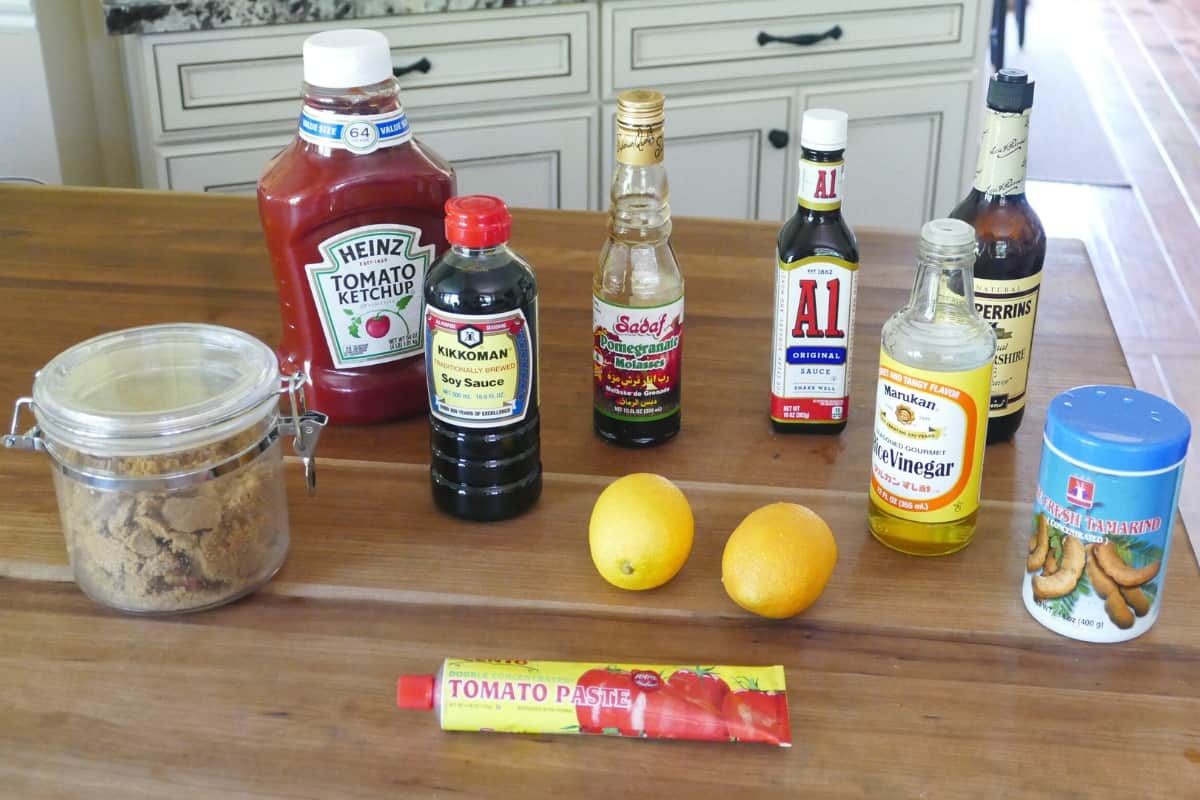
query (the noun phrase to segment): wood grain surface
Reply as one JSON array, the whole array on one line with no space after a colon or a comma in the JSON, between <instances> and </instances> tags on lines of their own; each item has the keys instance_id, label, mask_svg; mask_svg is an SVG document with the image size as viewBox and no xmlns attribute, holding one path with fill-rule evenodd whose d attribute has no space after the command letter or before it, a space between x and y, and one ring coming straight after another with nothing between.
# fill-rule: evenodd
<instances>
[{"instance_id":1,"label":"wood grain surface","mask_svg":"<svg viewBox=\"0 0 1200 800\"><path fill-rule=\"evenodd\" d=\"M718 796L736 790L752 797L996 797L1189 796L1200 778L1200 576L1181 529L1175 533L1162 614L1154 630L1134 642L1100 647L1067 640L1031 621L1019 596L1046 403L1060 390L1085 382L1130 382L1084 250L1076 241L1054 241L1048 257L1026 420L1014 443L988 448L978 537L965 551L942 559L907 558L873 542L864 527L878 328L907 299L916 248L913 236L863 230L851 424L839 438L773 436L766 421L773 225L680 219L673 238L688 284L684 427L677 441L636 453L605 446L590 434L589 283L605 224L599 214L516 211L513 245L536 266L541 287L545 492L536 509L519 519L490 525L464 523L435 512L428 495L426 421L327 430L318 451L320 494L304 497L297 463L289 464L293 549L283 570L262 592L224 609L173 619L128 618L92 604L71 584L46 460L30 453L0 452L0 794L16 797L607 797ZM204 321L232 325L274 342L279 327L275 295L254 207L246 199L113 191L0 188L0 286L4 290L0 399L28 394L34 372L63 348L104 331L157 321ZM443 734L432 716L394 709L394 679L401 672L433 671L445 655L618 661L785 664L792 710L794 749L571 737ZM731 604L719 583L719 557L726 536L747 512L775 499L805 503L830 521L841 556L825 596L804 615L785 622L760 621ZM626 594L601 581L587 557L586 528L591 503L611 477L637 470L660 472L680 482L696 513L696 545L682 574L658 591Z\"/></svg>"}]
</instances>

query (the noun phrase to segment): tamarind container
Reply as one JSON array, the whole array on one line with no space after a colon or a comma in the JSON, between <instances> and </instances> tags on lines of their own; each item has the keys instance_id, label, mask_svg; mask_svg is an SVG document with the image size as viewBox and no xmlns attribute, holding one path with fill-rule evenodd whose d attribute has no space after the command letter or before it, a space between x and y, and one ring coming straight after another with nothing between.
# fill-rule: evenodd
<instances>
[{"instance_id":1,"label":"tamarind container","mask_svg":"<svg viewBox=\"0 0 1200 800\"><path fill-rule=\"evenodd\" d=\"M1078 640L1101 643L1125 641L1147 632L1158 618L1191 425L1185 414L1169 401L1138 389L1109 385L1076 386L1055 397L1049 406L1022 589L1023 602L1034 619L1053 631Z\"/></svg>"}]
</instances>

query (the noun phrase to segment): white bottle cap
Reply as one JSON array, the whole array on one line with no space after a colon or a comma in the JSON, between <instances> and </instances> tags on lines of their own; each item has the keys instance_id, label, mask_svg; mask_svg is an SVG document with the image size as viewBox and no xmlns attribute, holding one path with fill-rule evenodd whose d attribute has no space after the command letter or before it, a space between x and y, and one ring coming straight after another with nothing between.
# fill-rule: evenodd
<instances>
[{"instance_id":1,"label":"white bottle cap","mask_svg":"<svg viewBox=\"0 0 1200 800\"><path fill-rule=\"evenodd\" d=\"M976 239L974 227L965 222L957 219L947 218L941 218L926 222L921 229L921 239L930 244L943 247L967 247L974 248Z\"/></svg>"},{"instance_id":2,"label":"white bottle cap","mask_svg":"<svg viewBox=\"0 0 1200 800\"><path fill-rule=\"evenodd\" d=\"M802 115L801 146L812 150L829 151L845 149L847 139L848 116L846 112L834 109L807 109Z\"/></svg>"},{"instance_id":3,"label":"white bottle cap","mask_svg":"<svg viewBox=\"0 0 1200 800\"><path fill-rule=\"evenodd\" d=\"M321 88L342 89L372 85L393 77L390 48L387 38L380 32L363 29L338 29L319 33L307 38L303 45L304 82Z\"/></svg>"}]
</instances>

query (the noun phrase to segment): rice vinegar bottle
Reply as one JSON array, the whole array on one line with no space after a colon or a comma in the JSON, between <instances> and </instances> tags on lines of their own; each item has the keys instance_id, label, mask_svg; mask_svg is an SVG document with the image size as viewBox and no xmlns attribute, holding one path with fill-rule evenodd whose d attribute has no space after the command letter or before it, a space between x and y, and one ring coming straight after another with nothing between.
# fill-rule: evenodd
<instances>
[{"instance_id":1,"label":"rice vinegar bottle","mask_svg":"<svg viewBox=\"0 0 1200 800\"><path fill-rule=\"evenodd\" d=\"M873 536L888 547L913 555L947 555L968 545L976 527L996 336L992 328L977 312L973 297L974 229L960 220L940 219L928 222L922 227L917 272L910 301L883 325L869 494L868 525Z\"/></svg>"}]
</instances>

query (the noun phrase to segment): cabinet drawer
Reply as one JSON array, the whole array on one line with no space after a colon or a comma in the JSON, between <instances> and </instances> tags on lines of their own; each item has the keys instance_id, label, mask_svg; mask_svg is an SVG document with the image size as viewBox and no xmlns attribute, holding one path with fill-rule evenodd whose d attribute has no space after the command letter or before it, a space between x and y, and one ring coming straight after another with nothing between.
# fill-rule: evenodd
<instances>
[{"instance_id":1,"label":"cabinet drawer","mask_svg":"<svg viewBox=\"0 0 1200 800\"><path fill-rule=\"evenodd\" d=\"M595 15L590 5L533 12L509 11L501 16L489 11L372 20L366 23L386 35L392 47L394 64L400 68L427 59L431 68L426 72L413 71L399 78L406 106L424 109L441 105L589 94L591 86L589 23ZM302 77L301 43L311 34L350 23L331 23L141 37L143 77L160 107L150 115L160 134L224 126L290 120L297 116Z\"/></svg>"},{"instance_id":2,"label":"cabinet drawer","mask_svg":"<svg viewBox=\"0 0 1200 800\"><path fill-rule=\"evenodd\" d=\"M579 110L553 110L521 114L472 117L469 121L448 120L422 123L416 136L455 166L459 194L490 193L517 207L591 209L596 195L596 112L590 108ZM290 134L163 147L158 161L159 187L194 192L253 194L266 162L293 138Z\"/></svg>"},{"instance_id":3,"label":"cabinet drawer","mask_svg":"<svg viewBox=\"0 0 1200 800\"><path fill-rule=\"evenodd\" d=\"M801 4L792 0L756 0L700 2L693 0L605 3L605 47L611 69L606 72L606 93L639 86L780 75L797 76L807 71L872 67L973 57L975 50L974 36L981 0L807 0ZM838 35L807 44L761 40L761 34L779 37L826 33L837 28Z\"/></svg>"}]
</instances>

